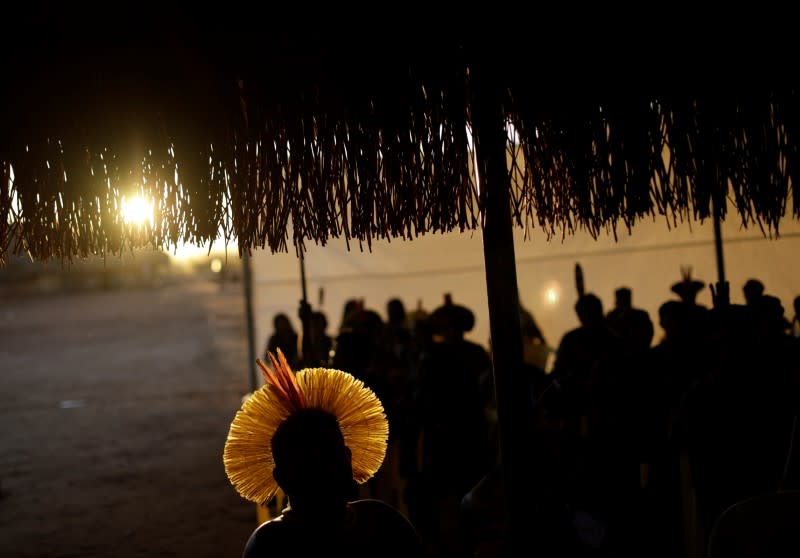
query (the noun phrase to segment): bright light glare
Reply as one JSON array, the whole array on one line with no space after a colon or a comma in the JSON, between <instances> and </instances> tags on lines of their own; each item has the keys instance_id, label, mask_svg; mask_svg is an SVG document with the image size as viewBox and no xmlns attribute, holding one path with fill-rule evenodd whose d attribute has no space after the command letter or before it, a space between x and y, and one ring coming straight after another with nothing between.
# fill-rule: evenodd
<instances>
[{"instance_id":1,"label":"bright light glare","mask_svg":"<svg viewBox=\"0 0 800 558\"><path fill-rule=\"evenodd\" d=\"M210 268L213 273L219 273L222 269L222 260L218 258L215 258L211 261Z\"/></svg>"},{"instance_id":2,"label":"bright light glare","mask_svg":"<svg viewBox=\"0 0 800 558\"><path fill-rule=\"evenodd\" d=\"M154 202L137 195L128 200L124 196L121 201L121 214L124 222L129 225L136 226L142 226L146 224L153 225L154 219Z\"/></svg>"},{"instance_id":3,"label":"bright light glare","mask_svg":"<svg viewBox=\"0 0 800 558\"><path fill-rule=\"evenodd\" d=\"M208 246L198 246L191 244L182 244L170 250L170 254L174 259L183 260L187 260L203 258L207 257L209 254Z\"/></svg>"},{"instance_id":4,"label":"bright light glare","mask_svg":"<svg viewBox=\"0 0 800 558\"><path fill-rule=\"evenodd\" d=\"M561 298L561 287L559 283L555 281L551 281L544 285L542 292L542 299L544 304L551 307L556 306L559 302Z\"/></svg>"},{"instance_id":5,"label":"bright light glare","mask_svg":"<svg viewBox=\"0 0 800 558\"><path fill-rule=\"evenodd\" d=\"M213 243L210 251L208 244L199 246L190 243L182 244L176 247L172 247L166 250L173 260L188 263L192 261L205 260L208 258L215 258L216 256L223 256L231 251L237 253L237 245L235 241L231 241L226 250L224 237L221 232ZM220 257L218 258L221 265L224 258ZM209 265L214 266L213 261L209 261Z\"/></svg>"}]
</instances>

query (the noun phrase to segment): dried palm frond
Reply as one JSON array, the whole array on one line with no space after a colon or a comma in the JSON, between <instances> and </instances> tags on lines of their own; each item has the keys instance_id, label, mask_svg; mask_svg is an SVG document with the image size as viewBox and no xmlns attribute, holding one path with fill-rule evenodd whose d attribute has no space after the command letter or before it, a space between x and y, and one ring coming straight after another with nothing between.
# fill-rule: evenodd
<instances>
[{"instance_id":1,"label":"dried palm frond","mask_svg":"<svg viewBox=\"0 0 800 558\"><path fill-rule=\"evenodd\" d=\"M625 59L609 59L607 71L596 70L590 58L540 57L541 68L520 63L532 46L519 39L503 53L452 31L420 36L366 30L358 38L329 33L323 28L295 43L288 32L248 42L245 35L198 50L187 36L184 49L124 51L119 60L94 49L74 57L13 66L6 72L9 103L0 114L5 130L0 142L0 263L11 252L42 260L117 254L136 248L171 249L185 243L237 242L240 252L261 248L281 253L340 237L369 250L373 241L479 228L484 201L480 194L472 134L474 70L487 60L503 67L490 78L508 130L509 209L515 225L529 231L538 226L548 239L584 230L595 236L662 214L671 222L737 213L743 225L778 233L782 217L800 218L800 100L796 88L778 80L752 79L746 91L726 86L706 87L716 76L693 81L667 77L637 82L624 67ZM121 197L135 193L153 201L153 219L144 225L127 224L119 213ZM578 85L560 78L574 74L581 77ZM267 65L260 57L265 51L274 52ZM368 38L380 47L364 49Z\"/></svg>"}]
</instances>

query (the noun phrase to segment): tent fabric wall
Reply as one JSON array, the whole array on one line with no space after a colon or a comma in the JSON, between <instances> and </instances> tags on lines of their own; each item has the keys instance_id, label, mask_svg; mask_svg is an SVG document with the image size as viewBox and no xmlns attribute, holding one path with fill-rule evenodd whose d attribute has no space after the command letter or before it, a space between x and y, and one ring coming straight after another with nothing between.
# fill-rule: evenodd
<instances>
[{"instance_id":1,"label":"tent fabric wall","mask_svg":"<svg viewBox=\"0 0 800 558\"><path fill-rule=\"evenodd\" d=\"M633 234L604 235L595 240L586 233L548 241L536 231L526 240L521 229L515 229L515 250L520 302L533 313L549 344L555 347L563 334L578 324L572 307L577 297L574 281L574 266L578 261L584 270L586 290L600 296L606 311L612 309L614 289L622 285L632 288L634 305L646 309L654 321L657 342L661 335L657 315L658 307L664 301L675 298L669 287L680 279L681 266L692 266L692 275L708 284L717 280L712 222L686 222L668 226L665 220L639 223ZM344 303L349 297L364 298L366 306L385 316L386 302L393 297L401 298L409 311L419 303L429 312L441 304L445 293L451 293L453 300L474 310L477 324L467 337L489 347L489 325L482 239L478 232L428 235L410 241L374 242L371 251L336 241L324 246L310 245L304 258L310 304L326 313L331 335L338 330ZM787 219L782 225L780 237L766 237L759 229L742 230L736 221L722 223L726 279L730 282L732 303L744 303L742 287L747 279L755 277L765 283L766 293L781 298L788 319L793 316L792 301L800 292L800 223ZM299 332L298 305L302 295L299 260L295 254L261 252L254 252L253 267L255 318L257 351L262 351L272 327L272 317L278 312L287 313ZM711 295L707 286L698 296L698 302L711 307ZM325 290L322 305L317 297L320 289Z\"/></svg>"}]
</instances>

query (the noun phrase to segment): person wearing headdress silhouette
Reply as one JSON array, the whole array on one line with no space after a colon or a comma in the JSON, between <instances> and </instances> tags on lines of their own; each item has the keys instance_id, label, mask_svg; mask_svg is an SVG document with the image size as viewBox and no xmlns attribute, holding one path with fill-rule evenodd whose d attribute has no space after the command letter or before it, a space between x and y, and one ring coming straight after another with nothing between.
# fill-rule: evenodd
<instances>
[{"instance_id":1,"label":"person wearing headdress silhouette","mask_svg":"<svg viewBox=\"0 0 800 558\"><path fill-rule=\"evenodd\" d=\"M345 556L365 558L375 556L401 558L422 556L421 544L414 527L398 510L379 500L350 500L354 483L364 483L382 466L388 435L388 423L380 401L363 383L344 371L321 368L307 368L295 374L279 351L277 358L270 353L271 369L259 360L266 383L246 400L232 421L224 449L223 458L227 477L242 497L259 504L269 501L280 487L288 497L288 505L280 515L264 522L254 530L245 545L244 558L276 556L294 557Z\"/></svg>"},{"instance_id":2,"label":"person wearing headdress silhouette","mask_svg":"<svg viewBox=\"0 0 800 558\"><path fill-rule=\"evenodd\" d=\"M702 346L711 333L709 326L710 316L708 308L697 302L697 296L705 287L705 283L696 279L692 278L692 267L681 267L682 279L671 286L671 291L678 295L683 305L685 319L680 325L685 329L682 333Z\"/></svg>"},{"instance_id":3,"label":"person wearing headdress silhouette","mask_svg":"<svg viewBox=\"0 0 800 558\"><path fill-rule=\"evenodd\" d=\"M705 286L704 282L692 278L692 271L691 267L682 267L681 270L682 279L671 286L671 291L679 296L682 302L686 304L697 305L696 299L699 292L703 290Z\"/></svg>"}]
</instances>

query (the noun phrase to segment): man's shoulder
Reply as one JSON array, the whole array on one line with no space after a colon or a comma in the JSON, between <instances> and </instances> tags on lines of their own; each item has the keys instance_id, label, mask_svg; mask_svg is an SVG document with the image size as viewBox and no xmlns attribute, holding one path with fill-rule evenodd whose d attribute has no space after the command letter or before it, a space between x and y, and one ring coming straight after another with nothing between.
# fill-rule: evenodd
<instances>
[{"instance_id":1,"label":"man's shoulder","mask_svg":"<svg viewBox=\"0 0 800 558\"><path fill-rule=\"evenodd\" d=\"M406 517L398 510L384 501L376 499L362 499L354 501L349 504L352 510L361 517L375 518L387 518L395 520L402 523L408 521Z\"/></svg>"},{"instance_id":2,"label":"man's shoulder","mask_svg":"<svg viewBox=\"0 0 800 558\"><path fill-rule=\"evenodd\" d=\"M650 316L648 311L644 309L640 308L633 308L632 310L632 314L638 318L643 319L650 319Z\"/></svg>"},{"instance_id":3,"label":"man's shoulder","mask_svg":"<svg viewBox=\"0 0 800 558\"><path fill-rule=\"evenodd\" d=\"M350 503L348 519L343 523L311 524L284 516L280 516L260 525L253 533L247 543L243 558L258 558L268 556L292 556L297 557L347 554L355 558L377 555L389 557L408 558L421 556L421 548L415 529L402 513L385 502L377 500L358 500Z\"/></svg>"},{"instance_id":4,"label":"man's shoulder","mask_svg":"<svg viewBox=\"0 0 800 558\"><path fill-rule=\"evenodd\" d=\"M559 347L573 343L583 339L587 332L585 328L581 327L576 327L565 332L560 340Z\"/></svg>"},{"instance_id":5,"label":"man's shoulder","mask_svg":"<svg viewBox=\"0 0 800 558\"><path fill-rule=\"evenodd\" d=\"M266 551L274 552L278 549L286 547L288 550L288 545L293 538L291 533L292 529L283 516L279 516L263 523L254 530L247 542L244 554L245 558L265 555Z\"/></svg>"},{"instance_id":6,"label":"man's shoulder","mask_svg":"<svg viewBox=\"0 0 800 558\"><path fill-rule=\"evenodd\" d=\"M407 536L412 539L416 538L416 532L411 522L396 508L383 501L374 499L364 499L351 502L350 506L356 517L356 521L362 526L367 526L376 532L382 531L388 535L401 538Z\"/></svg>"}]
</instances>

